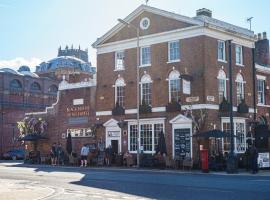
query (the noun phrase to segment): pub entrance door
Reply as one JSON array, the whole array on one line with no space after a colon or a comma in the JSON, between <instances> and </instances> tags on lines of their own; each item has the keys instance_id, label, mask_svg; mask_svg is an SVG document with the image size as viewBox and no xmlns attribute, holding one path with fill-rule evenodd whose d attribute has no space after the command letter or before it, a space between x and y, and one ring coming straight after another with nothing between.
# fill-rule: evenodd
<instances>
[{"instance_id":1,"label":"pub entrance door","mask_svg":"<svg viewBox=\"0 0 270 200\"><path fill-rule=\"evenodd\" d=\"M116 164L116 157L118 154L118 140L111 140L112 152L112 164Z\"/></svg>"}]
</instances>

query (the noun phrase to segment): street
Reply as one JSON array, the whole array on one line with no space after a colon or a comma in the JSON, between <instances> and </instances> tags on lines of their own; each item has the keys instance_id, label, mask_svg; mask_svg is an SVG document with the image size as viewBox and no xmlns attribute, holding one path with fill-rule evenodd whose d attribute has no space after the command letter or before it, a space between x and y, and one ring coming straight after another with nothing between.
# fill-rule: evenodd
<instances>
[{"instance_id":1,"label":"street","mask_svg":"<svg viewBox=\"0 0 270 200\"><path fill-rule=\"evenodd\" d=\"M201 199L199 200L210 199L258 199L262 200L270 199L270 178L269 173L262 172L258 175L240 174L236 175L218 174L202 174L198 172L187 173L170 171L123 169L101 169L66 167L34 166L27 166L17 162L2 162L0 164L0 188L1 200L26 200L37 199L64 200L74 199L78 200L91 199L184 199Z\"/></svg>"}]
</instances>

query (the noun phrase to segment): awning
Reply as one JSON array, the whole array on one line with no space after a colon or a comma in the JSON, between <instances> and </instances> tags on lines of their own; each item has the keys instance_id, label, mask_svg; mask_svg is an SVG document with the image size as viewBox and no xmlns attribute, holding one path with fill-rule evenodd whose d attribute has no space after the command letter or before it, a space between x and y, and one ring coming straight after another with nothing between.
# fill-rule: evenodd
<instances>
[{"instance_id":1,"label":"awning","mask_svg":"<svg viewBox=\"0 0 270 200\"><path fill-rule=\"evenodd\" d=\"M27 135L21 138L19 138L19 141L35 141L45 139L49 139L45 137L38 134L27 134Z\"/></svg>"}]
</instances>

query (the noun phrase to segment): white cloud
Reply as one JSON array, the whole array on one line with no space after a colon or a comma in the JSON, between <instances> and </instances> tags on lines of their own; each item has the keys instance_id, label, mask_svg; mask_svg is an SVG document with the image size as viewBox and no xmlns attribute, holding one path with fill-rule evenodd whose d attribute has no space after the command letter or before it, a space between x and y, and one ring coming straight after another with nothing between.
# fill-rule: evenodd
<instances>
[{"instance_id":1,"label":"white cloud","mask_svg":"<svg viewBox=\"0 0 270 200\"><path fill-rule=\"evenodd\" d=\"M32 71L34 72L37 65L39 65L42 61L41 59L37 58L32 58L28 59L20 57L17 57L17 58L9 60L0 60L0 68L11 68L15 70L17 70L20 66L25 65L29 66L31 70Z\"/></svg>"}]
</instances>

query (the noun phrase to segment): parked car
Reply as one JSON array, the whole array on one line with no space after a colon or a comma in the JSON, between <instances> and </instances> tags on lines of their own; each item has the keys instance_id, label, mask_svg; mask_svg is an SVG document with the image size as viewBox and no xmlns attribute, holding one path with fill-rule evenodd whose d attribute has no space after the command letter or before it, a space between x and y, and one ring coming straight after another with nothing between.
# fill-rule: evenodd
<instances>
[{"instance_id":1,"label":"parked car","mask_svg":"<svg viewBox=\"0 0 270 200\"><path fill-rule=\"evenodd\" d=\"M10 159L15 160L24 159L25 153L25 151L20 149L15 149L11 150L3 154L3 159L7 159L6 160Z\"/></svg>"}]
</instances>

